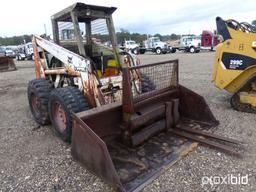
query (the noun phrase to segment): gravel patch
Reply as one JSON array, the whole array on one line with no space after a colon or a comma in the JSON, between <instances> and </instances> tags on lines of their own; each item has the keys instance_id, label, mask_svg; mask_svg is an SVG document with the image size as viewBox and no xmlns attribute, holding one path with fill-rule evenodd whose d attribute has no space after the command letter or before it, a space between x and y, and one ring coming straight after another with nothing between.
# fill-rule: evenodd
<instances>
[{"instance_id":1,"label":"gravel patch","mask_svg":"<svg viewBox=\"0 0 256 192\"><path fill-rule=\"evenodd\" d=\"M18 69L17 71L0 73L0 167L0 191L90 191L94 192L99 191L113 191L110 187L73 160L70 153L70 145L63 142L55 136L50 126L41 127L36 124L33 119L29 109L26 92L27 82L35 77L33 63L29 61L16 62ZM181 84L205 97L216 118L220 121L220 125L216 129L216 133L222 135L238 139L245 142L247 148L243 160L212 149L200 146L194 151L173 166L143 190L144 192L173 191L205 191L209 192L230 191L238 192L243 191L250 192L254 192L256 188L255 175L256 177L256 134L255 129L256 121L255 114L249 114L236 111L231 108L229 102L230 94L224 91L218 90L211 82L211 74L214 52L207 52L195 54L178 53L172 54L161 55L147 54L139 56L142 63L148 63L161 61L178 58L180 64L179 75ZM230 175L237 176L244 176L248 175L248 184L244 185L220 184L206 183L205 178L216 177L229 177Z\"/></svg>"}]
</instances>

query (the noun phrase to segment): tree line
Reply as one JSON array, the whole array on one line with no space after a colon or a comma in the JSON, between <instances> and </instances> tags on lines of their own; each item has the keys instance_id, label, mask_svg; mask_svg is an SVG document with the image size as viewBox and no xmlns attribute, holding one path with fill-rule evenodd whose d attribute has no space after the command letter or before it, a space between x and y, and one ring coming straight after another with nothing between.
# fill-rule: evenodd
<instances>
[{"instance_id":1,"label":"tree line","mask_svg":"<svg viewBox=\"0 0 256 192\"><path fill-rule=\"evenodd\" d=\"M118 43L120 43L120 44L125 40L133 40L139 43L140 43L147 39L148 35L146 34L134 33L130 33L128 30L124 29L120 29L120 32L117 32L116 35ZM19 45L25 42L30 42L32 37L32 35L21 35L23 36L4 37L0 37L0 45ZM158 33L150 36L156 36L160 37L161 41L176 40L180 38L180 35L174 34L175 33L168 35L162 35ZM109 36L107 35L102 35L98 34L100 35L95 35L93 36L100 39L104 42L109 40ZM253 20L251 23L255 31L256 31L256 20Z\"/></svg>"},{"instance_id":2,"label":"tree line","mask_svg":"<svg viewBox=\"0 0 256 192\"><path fill-rule=\"evenodd\" d=\"M33 35L23 35L21 36L5 37L0 37L0 45L19 45L25 42L31 42L32 36Z\"/></svg>"},{"instance_id":3,"label":"tree line","mask_svg":"<svg viewBox=\"0 0 256 192\"><path fill-rule=\"evenodd\" d=\"M147 34L133 33L131 33L127 31L120 31L122 32L117 32L116 35L118 43L122 43L125 40L133 40L137 42L142 42L147 39ZM23 36L4 37L0 37L0 45L5 45L3 46L10 45L19 45L24 43L24 41L27 42L31 42L32 36L33 35L21 35ZM166 35L156 34L152 36L158 36L163 41L171 40L175 40L180 38L180 35L173 34L169 35ZM108 41L109 41L109 35L103 35L97 34L99 35L94 35L94 37L101 39L103 42Z\"/></svg>"},{"instance_id":4,"label":"tree line","mask_svg":"<svg viewBox=\"0 0 256 192\"><path fill-rule=\"evenodd\" d=\"M167 35L162 35L158 33L153 35L144 34L136 33L131 33L127 31L116 32L117 41L120 45L124 40L133 40L137 42L137 43L141 43L149 37L154 36L155 36L159 37L161 41L176 40L180 38L180 35L175 34ZM93 37L94 37L101 40L102 42L106 42L110 40L110 39L109 35L94 34Z\"/></svg>"}]
</instances>

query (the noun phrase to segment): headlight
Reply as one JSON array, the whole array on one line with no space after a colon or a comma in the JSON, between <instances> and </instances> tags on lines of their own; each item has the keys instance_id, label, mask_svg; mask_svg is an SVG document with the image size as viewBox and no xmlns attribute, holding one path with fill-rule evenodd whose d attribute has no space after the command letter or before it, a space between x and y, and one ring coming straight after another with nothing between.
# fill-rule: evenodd
<instances>
[{"instance_id":1,"label":"headlight","mask_svg":"<svg viewBox=\"0 0 256 192\"><path fill-rule=\"evenodd\" d=\"M256 48L256 41L253 41L252 43L252 47L255 48Z\"/></svg>"}]
</instances>

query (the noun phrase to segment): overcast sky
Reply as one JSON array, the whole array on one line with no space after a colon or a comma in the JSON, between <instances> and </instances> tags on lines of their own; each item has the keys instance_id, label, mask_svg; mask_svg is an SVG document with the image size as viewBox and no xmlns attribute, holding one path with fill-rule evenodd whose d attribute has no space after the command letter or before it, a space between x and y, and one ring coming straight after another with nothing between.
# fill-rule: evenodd
<instances>
[{"instance_id":1,"label":"overcast sky","mask_svg":"<svg viewBox=\"0 0 256 192\"><path fill-rule=\"evenodd\" d=\"M113 15L115 26L117 31L121 28L127 29L131 32L135 32L153 34L159 33L164 34L169 34L173 33L182 34L191 33L200 34L203 29L212 30L216 28L215 23L216 16L220 16L225 19L231 18L240 21L245 21L250 22L256 19L256 0L171 0L81 0L80 2L91 4L107 6L114 6L118 8ZM44 23L47 27L47 33L51 34L51 27L50 16L76 2L73 0L45 0L41 1L33 0L1 0L0 23L0 36L10 36L28 34L44 34Z\"/></svg>"}]
</instances>

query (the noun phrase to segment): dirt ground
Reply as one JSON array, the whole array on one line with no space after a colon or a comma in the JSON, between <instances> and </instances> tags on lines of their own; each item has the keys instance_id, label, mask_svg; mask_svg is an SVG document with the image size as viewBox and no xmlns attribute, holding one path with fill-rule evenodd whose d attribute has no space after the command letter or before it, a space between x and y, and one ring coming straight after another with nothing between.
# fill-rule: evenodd
<instances>
[{"instance_id":1,"label":"dirt ground","mask_svg":"<svg viewBox=\"0 0 256 192\"><path fill-rule=\"evenodd\" d=\"M63 142L55 136L50 126L41 127L36 124L31 115L28 104L26 91L28 81L35 77L34 71L33 62L29 61L21 61L16 63L18 70L11 72L0 73L0 191L112 191L112 189L98 178L82 167L72 159L70 152L70 145ZM245 142L247 150L243 158L241 159L201 146L180 161L144 189L145 192L172 191L176 192L187 191L212 191L210 192L228 191L241 192L239 191L254 192L256 189L256 184L255 180L256 176L256 119L254 114L241 113L231 109L229 102L230 94L215 88L211 82L211 74L214 52L204 52L206 53L192 54L179 53L162 55L147 54L139 56L143 64L148 63L178 58L180 65L180 71L179 75L181 84L204 96L213 113L220 122L220 124L215 133L237 139ZM244 184L228 183L222 181L228 181L231 177L242 178L248 178L248 183L244 180Z\"/></svg>"}]
</instances>

